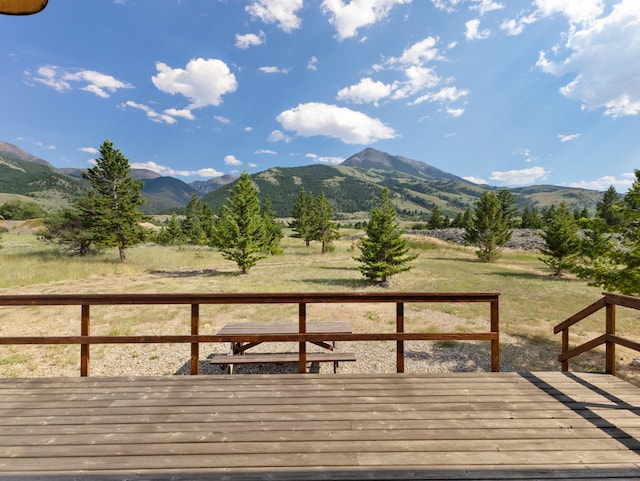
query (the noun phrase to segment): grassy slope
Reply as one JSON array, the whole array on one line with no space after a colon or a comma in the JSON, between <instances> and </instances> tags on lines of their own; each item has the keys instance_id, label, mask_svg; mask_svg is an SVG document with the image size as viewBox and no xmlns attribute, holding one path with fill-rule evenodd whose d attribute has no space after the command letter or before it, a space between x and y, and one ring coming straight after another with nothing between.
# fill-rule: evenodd
<instances>
[{"instance_id":1,"label":"grassy slope","mask_svg":"<svg viewBox=\"0 0 640 481\"><path fill-rule=\"evenodd\" d=\"M40 293L125 292L252 292L376 290L382 288L369 285L357 271L353 257L359 253L352 238L355 231L343 232L343 238L336 243L336 250L323 256L316 245L306 248L298 239L284 238L285 254L260 261L246 276L237 275L237 267L209 248L141 246L128 250L126 265L119 262L115 249L97 257L70 258L59 255L53 247L40 243L31 235L4 234L0 251L0 294ZM600 298L601 290L576 279L555 279L537 258L537 253L509 251L495 265L477 262L473 250L414 237L411 244L420 254L413 269L392 279L391 291L501 291L500 306L503 365L509 370L557 370L559 366L555 359L559 351L560 337L553 334L553 326ZM408 329L427 330L488 329L488 305L439 304L430 306L412 305L407 307ZM391 329L394 321L392 306L364 305L335 311L326 308L326 315L348 315L356 330ZM583 342L602 333L605 314L601 312L576 328L572 339ZM271 319L281 316L282 306L265 306L259 309L245 307L241 315L252 318ZM574 367L589 370L603 370L604 357L598 352L581 357ZM628 365L633 355L619 347L619 371L625 378L640 378ZM618 309L618 329L623 336L632 332L633 313ZM451 316L451 325L431 324L429 312L441 312ZM0 349L0 376L7 362L9 351ZM134 322L118 328L114 333L136 332ZM326 307L313 307L309 308L311 317ZM77 313L71 313L71 325L76 326ZM158 315L147 313L141 323ZM21 316L17 311L11 310L12 315Z\"/></svg>"}]
</instances>

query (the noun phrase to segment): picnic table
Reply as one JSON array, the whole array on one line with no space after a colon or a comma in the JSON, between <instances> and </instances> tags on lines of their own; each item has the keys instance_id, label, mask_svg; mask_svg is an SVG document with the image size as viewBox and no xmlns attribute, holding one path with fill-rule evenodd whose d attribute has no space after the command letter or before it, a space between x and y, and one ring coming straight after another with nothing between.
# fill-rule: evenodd
<instances>
[{"instance_id":1,"label":"picnic table","mask_svg":"<svg viewBox=\"0 0 640 481\"><path fill-rule=\"evenodd\" d=\"M240 336L245 335L252 340L231 342L230 355L217 355L210 358L211 364L219 364L230 367L228 372L232 372L232 366L236 364L283 363L299 361L299 353L291 352L284 353L280 352L275 352L255 354L245 354L251 349L266 341L255 340L256 336L264 335L295 334L300 333L298 322L230 322L218 331L217 335L227 335ZM335 351L335 343L332 339L333 334L348 334L352 332L349 322L343 321L311 321L306 324L306 333L315 334L327 334L326 341L316 341L310 342L322 348L326 351L305 353L307 362L334 362L334 373L339 361L355 361L354 353L339 352Z\"/></svg>"}]
</instances>

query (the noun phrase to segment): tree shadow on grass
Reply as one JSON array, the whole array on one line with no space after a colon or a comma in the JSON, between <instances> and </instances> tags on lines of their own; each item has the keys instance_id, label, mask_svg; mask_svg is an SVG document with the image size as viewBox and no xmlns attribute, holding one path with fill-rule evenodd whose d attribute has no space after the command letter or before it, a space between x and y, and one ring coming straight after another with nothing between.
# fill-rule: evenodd
<instances>
[{"instance_id":1,"label":"tree shadow on grass","mask_svg":"<svg viewBox=\"0 0 640 481\"><path fill-rule=\"evenodd\" d=\"M306 283L319 285L323 285L329 287L336 287L354 289L361 289L373 285L368 281L364 279L360 280L350 279L301 279L301 283Z\"/></svg>"},{"instance_id":2,"label":"tree shadow on grass","mask_svg":"<svg viewBox=\"0 0 640 481\"><path fill-rule=\"evenodd\" d=\"M236 272L222 271L218 271L214 269L199 269L195 270L153 270L149 271L149 275L172 278L178 278L197 277L204 276L209 277L216 276L229 277L238 275L240 274Z\"/></svg>"}]
</instances>

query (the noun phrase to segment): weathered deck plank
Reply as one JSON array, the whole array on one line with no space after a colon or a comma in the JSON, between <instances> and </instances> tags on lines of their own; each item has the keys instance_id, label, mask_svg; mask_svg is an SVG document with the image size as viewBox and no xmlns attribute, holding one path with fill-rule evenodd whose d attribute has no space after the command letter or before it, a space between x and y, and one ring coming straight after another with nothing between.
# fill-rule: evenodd
<instances>
[{"instance_id":1,"label":"weathered deck plank","mask_svg":"<svg viewBox=\"0 0 640 481\"><path fill-rule=\"evenodd\" d=\"M140 479L150 480L251 479L311 480L322 479L640 479L640 389L611 376L567 373L445 374L229 376L149 378L0 379L0 479L33 480L107 480Z\"/></svg>"}]
</instances>

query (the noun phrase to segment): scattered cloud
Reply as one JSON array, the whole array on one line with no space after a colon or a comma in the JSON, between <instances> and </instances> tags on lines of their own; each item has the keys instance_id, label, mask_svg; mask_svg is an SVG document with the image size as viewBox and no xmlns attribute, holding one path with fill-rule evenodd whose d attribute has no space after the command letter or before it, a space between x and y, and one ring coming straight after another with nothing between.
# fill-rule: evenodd
<instances>
[{"instance_id":1,"label":"scattered cloud","mask_svg":"<svg viewBox=\"0 0 640 481\"><path fill-rule=\"evenodd\" d=\"M239 160L233 155L226 155L224 158L224 162L226 165L239 166L243 163Z\"/></svg>"},{"instance_id":2,"label":"scattered cloud","mask_svg":"<svg viewBox=\"0 0 640 481\"><path fill-rule=\"evenodd\" d=\"M262 45L265 41L266 37L263 31L261 31L257 34L249 33L244 35L236 34L236 40L235 47L242 49L248 49L249 47Z\"/></svg>"},{"instance_id":3,"label":"scattered cloud","mask_svg":"<svg viewBox=\"0 0 640 481\"><path fill-rule=\"evenodd\" d=\"M273 130L269 135L267 139L268 141L273 142L283 142L287 143L292 139L283 132L279 130Z\"/></svg>"},{"instance_id":4,"label":"scattered cloud","mask_svg":"<svg viewBox=\"0 0 640 481\"><path fill-rule=\"evenodd\" d=\"M269 24L275 23L282 30L288 33L301 27L302 20L297 16L297 12L303 7L303 0L258 0L245 7L245 11L255 18L259 19L263 22Z\"/></svg>"},{"instance_id":5,"label":"scattered cloud","mask_svg":"<svg viewBox=\"0 0 640 481\"><path fill-rule=\"evenodd\" d=\"M378 119L372 118L360 112L332 105L321 103L311 102L300 104L295 108L284 111L278 115L276 119L282 126L286 130L295 132L296 135L305 137L318 136L324 136L338 139L347 144L368 144L383 139L390 139L398 137L395 130L384 124Z\"/></svg>"},{"instance_id":6,"label":"scattered cloud","mask_svg":"<svg viewBox=\"0 0 640 481\"><path fill-rule=\"evenodd\" d=\"M311 159L315 162L320 163L327 163L336 165L341 163L345 160L343 157L321 156L312 153L308 153L304 156Z\"/></svg>"},{"instance_id":7,"label":"scattered cloud","mask_svg":"<svg viewBox=\"0 0 640 481\"><path fill-rule=\"evenodd\" d=\"M480 40L488 38L490 36L490 32L488 29L484 29L480 30L480 19L473 19L466 22L465 25L466 29L465 36L467 40Z\"/></svg>"},{"instance_id":8,"label":"scattered cloud","mask_svg":"<svg viewBox=\"0 0 640 481\"><path fill-rule=\"evenodd\" d=\"M630 188L635 178L635 173L625 173L620 176L623 178L617 178L613 176L604 176L591 181L581 181L573 183L569 183L568 186L572 187L606 191L611 185L618 189L622 190Z\"/></svg>"},{"instance_id":9,"label":"scattered cloud","mask_svg":"<svg viewBox=\"0 0 640 481\"><path fill-rule=\"evenodd\" d=\"M362 79L358 84L343 88L337 94L337 99L357 104L370 103L377 105L379 100L389 97L393 89L392 85L385 84L379 81L375 81L368 77Z\"/></svg>"},{"instance_id":10,"label":"scattered cloud","mask_svg":"<svg viewBox=\"0 0 640 481\"><path fill-rule=\"evenodd\" d=\"M179 117L184 118L188 120L194 120L195 118L192 113L189 109L180 109L170 108L163 111L165 112L163 113L171 117Z\"/></svg>"},{"instance_id":11,"label":"scattered cloud","mask_svg":"<svg viewBox=\"0 0 640 481\"><path fill-rule=\"evenodd\" d=\"M48 145L42 142L35 142L35 145L46 150L56 150L56 146L51 144Z\"/></svg>"},{"instance_id":12,"label":"scattered cloud","mask_svg":"<svg viewBox=\"0 0 640 481\"><path fill-rule=\"evenodd\" d=\"M307 64L307 69L309 70L313 70L313 71L317 70L318 59L314 56L312 56L309 60Z\"/></svg>"},{"instance_id":13,"label":"scattered cloud","mask_svg":"<svg viewBox=\"0 0 640 481\"><path fill-rule=\"evenodd\" d=\"M416 98L410 105L415 105L424 102L437 102L444 103L456 101L468 95L469 91L466 89L459 89L454 86L447 86L449 87L444 87L438 91L432 92Z\"/></svg>"},{"instance_id":14,"label":"scattered cloud","mask_svg":"<svg viewBox=\"0 0 640 481\"><path fill-rule=\"evenodd\" d=\"M398 57L390 57L387 62L389 64L414 65L421 65L427 62L437 60L444 60L437 47L439 42L438 38L429 36L414 44L410 47L404 50L402 54Z\"/></svg>"},{"instance_id":15,"label":"scattered cloud","mask_svg":"<svg viewBox=\"0 0 640 481\"><path fill-rule=\"evenodd\" d=\"M277 155L277 152L267 149L258 149L260 150L256 150L254 153L258 155Z\"/></svg>"},{"instance_id":16,"label":"scattered cloud","mask_svg":"<svg viewBox=\"0 0 640 481\"><path fill-rule=\"evenodd\" d=\"M575 140L581 137L581 133L577 133L575 134L558 134L558 137L561 142L566 142L570 141Z\"/></svg>"},{"instance_id":17,"label":"scattered cloud","mask_svg":"<svg viewBox=\"0 0 640 481\"><path fill-rule=\"evenodd\" d=\"M71 90L75 88L92 93L102 98L108 98L112 94L121 89L128 89L133 88L132 84L119 80L112 76L91 70L67 70L59 66L47 65L39 68L35 74L27 71L26 75L29 80L35 82L48 86L59 92L63 92Z\"/></svg>"},{"instance_id":18,"label":"scattered cloud","mask_svg":"<svg viewBox=\"0 0 640 481\"><path fill-rule=\"evenodd\" d=\"M80 151L94 155L99 153L99 150L93 147L82 147L78 149L80 150Z\"/></svg>"},{"instance_id":19,"label":"scattered cloud","mask_svg":"<svg viewBox=\"0 0 640 481\"><path fill-rule=\"evenodd\" d=\"M189 110L210 106L219 106L222 102L222 97L227 94L232 93L237 89L237 82L235 76L224 62L218 59L211 59L197 58L189 61L184 69L180 68L172 68L161 62L155 63L158 74L152 77L152 82L160 91L170 94L180 94L190 100Z\"/></svg>"},{"instance_id":20,"label":"scattered cloud","mask_svg":"<svg viewBox=\"0 0 640 481\"><path fill-rule=\"evenodd\" d=\"M264 73L271 74L280 73L284 74L288 74L290 70L291 69L286 69L273 66L262 66L264 67L259 67L258 71L259 70Z\"/></svg>"},{"instance_id":21,"label":"scattered cloud","mask_svg":"<svg viewBox=\"0 0 640 481\"><path fill-rule=\"evenodd\" d=\"M411 3L412 0L353 0L348 3L342 0L323 0L322 5L323 12L329 16L329 22L333 25L337 32L336 36L339 41L356 36L359 29L365 27L375 24L385 18L396 5Z\"/></svg>"},{"instance_id":22,"label":"scattered cloud","mask_svg":"<svg viewBox=\"0 0 640 481\"><path fill-rule=\"evenodd\" d=\"M213 116L213 119L223 124L230 124L231 120L223 116Z\"/></svg>"},{"instance_id":23,"label":"scattered cloud","mask_svg":"<svg viewBox=\"0 0 640 481\"><path fill-rule=\"evenodd\" d=\"M253 131L253 127L249 126L247 126L243 129L245 133L246 132L250 132Z\"/></svg>"},{"instance_id":24,"label":"scattered cloud","mask_svg":"<svg viewBox=\"0 0 640 481\"><path fill-rule=\"evenodd\" d=\"M480 185L486 185L489 183L488 182L481 178L476 177L472 176L465 176L462 178L470 182Z\"/></svg>"},{"instance_id":25,"label":"scattered cloud","mask_svg":"<svg viewBox=\"0 0 640 481\"><path fill-rule=\"evenodd\" d=\"M505 171L493 171L491 174L490 179L500 182L506 185L525 185L532 184L540 180L543 180L550 172L545 170L541 167L534 167L526 169Z\"/></svg>"},{"instance_id":26,"label":"scattered cloud","mask_svg":"<svg viewBox=\"0 0 640 481\"><path fill-rule=\"evenodd\" d=\"M481 16L492 11L501 10L505 8L503 4L496 2L492 0L476 0L474 4L469 7L470 10L477 11Z\"/></svg>"},{"instance_id":27,"label":"scattered cloud","mask_svg":"<svg viewBox=\"0 0 640 481\"><path fill-rule=\"evenodd\" d=\"M559 2L566 5L565 13L574 21L582 21L581 25L575 25L569 30L564 48L561 52L552 51L552 55L558 56L557 60L551 60L548 53L541 51L537 64L541 70L557 77L572 76L571 80L559 90L563 96L581 101L585 109L603 109L605 115L615 118L626 116L634 116L640 114L640 85L637 81L640 76L640 64L637 60L640 55L640 3L636 0L622 0L614 6L607 16L595 18L602 10L602 2L591 0L585 4L586 10L581 12L583 2ZM538 0L538 3L549 4L549 11L555 11L552 7L553 2Z\"/></svg>"},{"instance_id":28,"label":"scattered cloud","mask_svg":"<svg viewBox=\"0 0 640 481\"><path fill-rule=\"evenodd\" d=\"M132 162L131 167L135 169L143 169L150 170L157 173L162 176L181 177L192 177L211 178L223 176L225 174L212 168L208 168L195 170L179 170L166 166L160 165L154 162L150 161L149 162L139 163Z\"/></svg>"},{"instance_id":29,"label":"scattered cloud","mask_svg":"<svg viewBox=\"0 0 640 481\"><path fill-rule=\"evenodd\" d=\"M133 108L145 112L148 118L154 122L160 123L171 124L176 123L176 119L170 115L165 113L159 113L150 107L146 105L138 103L134 101L127 101L119 105L123 110L127 108Z\"/></svg>"}]
</instances>

